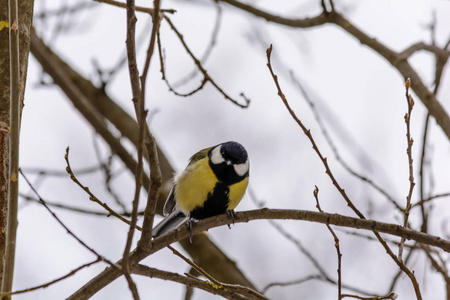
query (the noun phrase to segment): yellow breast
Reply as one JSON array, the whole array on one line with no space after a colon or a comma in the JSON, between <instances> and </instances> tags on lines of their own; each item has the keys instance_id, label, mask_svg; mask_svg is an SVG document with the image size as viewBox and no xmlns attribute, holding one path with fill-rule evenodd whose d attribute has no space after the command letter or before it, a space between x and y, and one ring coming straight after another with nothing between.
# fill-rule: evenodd
<instances>
[{"instance_id":1,"label":"yellow breast","mask_svg":"<svg viewBox=\"0 0 450 300\"><path fill-rule=\"evenodd\" d=\"M177 175L175 179L175 200L184 213L188 214L197 207L202 207L207 198L209 193L212 193L218 181L217 177L209 166L209 162L207 157L206 157L188 166L186 170ZM246 190L248 183L248 177L243 180L230 186L229 189L229 201L228 209L235 209L241 200Z\"/></svg>"},{"instance_id":2,"label":"yellow breast","mask_svg":"<svg viewBox=\"0 0 450 300\"><path fill-rule=\"evenodd\" d=\"M195 208L195 207L202 206L206 200L208 195L214 188L217 182L217 178L209 166L207 158L203 158L195 163L188 166L188 168L178 175L175 179L176 183L175 190L175 199L181 209L187 214Z\"/></svg>"},{"instance_id":3,"label":"yellow breast","mask_svg":"<svg viewBox=\"0 0 450 300\"><path fill-rule=\"evenodd\" d=\"M229 200L230 200L229 206L228 209L235 209L240 202L245 192L248 185L249 179L247 176L245 179L241 181L230 186Z\"/></svg>"}]
</instances>

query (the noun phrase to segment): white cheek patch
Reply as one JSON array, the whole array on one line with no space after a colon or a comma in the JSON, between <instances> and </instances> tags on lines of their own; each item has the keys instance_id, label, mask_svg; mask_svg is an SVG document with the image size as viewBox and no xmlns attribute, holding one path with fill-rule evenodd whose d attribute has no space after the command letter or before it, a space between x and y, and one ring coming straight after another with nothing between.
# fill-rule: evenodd
<instances>
[{"instance_id":1,"label":"white cheek patch","mask_svg":"<svg viewBox=\"0 0 450 300\"><path fill-rule=\"evenodd\" d=\"M219 147L214 148L211 153L211 157L210 158L212 163L216 165L223 163L225 160L222 155L221 152L221 146L217 146Z\"/></svg>"},{"instance_id":2,"label":"white cheek patch","mask_svg":"<svg viewBox=\"0 0 450 300\"><path fill-rule=\"evenodd\" d=\"M233 165L235 171L238 176L243 176L248 172L249 168L249 161L247 160L244 162L246 163L238 164Z\"/></svg>"}]
</instances>

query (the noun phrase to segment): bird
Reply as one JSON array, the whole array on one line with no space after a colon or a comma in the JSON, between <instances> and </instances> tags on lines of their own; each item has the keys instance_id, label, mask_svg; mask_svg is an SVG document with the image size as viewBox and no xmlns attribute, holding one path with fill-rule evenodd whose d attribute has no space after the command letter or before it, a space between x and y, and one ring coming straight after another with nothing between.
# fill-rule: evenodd
<instances>
[{"instance_id":1,"label":"bird","mask_svg":"<svg viewBox=\"0 0 450 300\"><path fill-rule=\"evenodd\" d=\"M163 209L164 219L152 229L152 237L155 238L179 227L186 222L190 232L190 240L192 243L192 221L200 220L225 213L234 220L235 215L234 210L243 198L249 182L249 161L246 149L239 143L232 141L228 141L199 151L191 157L187 166L184 170L174 176L174 182Z\"/></svg>"}]
</instances>

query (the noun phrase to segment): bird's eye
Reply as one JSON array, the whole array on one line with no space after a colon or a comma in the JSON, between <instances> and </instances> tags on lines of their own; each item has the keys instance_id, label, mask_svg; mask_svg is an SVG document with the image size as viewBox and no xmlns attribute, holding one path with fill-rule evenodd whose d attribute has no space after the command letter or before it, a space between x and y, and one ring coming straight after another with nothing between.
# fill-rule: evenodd
<instances>
[{"instance_id":1,"label":"bird's eye","mask_svg":"<svg viewBox=\"0 0 450 300\"><path fill-rule=\"evenodd\" d=\"M236 163L236 162L235 158L228 153L224 152L223 154L222 152L222 155L226 162L227 160L228 164L232 164Z\"/></svg>"}]
</instances>

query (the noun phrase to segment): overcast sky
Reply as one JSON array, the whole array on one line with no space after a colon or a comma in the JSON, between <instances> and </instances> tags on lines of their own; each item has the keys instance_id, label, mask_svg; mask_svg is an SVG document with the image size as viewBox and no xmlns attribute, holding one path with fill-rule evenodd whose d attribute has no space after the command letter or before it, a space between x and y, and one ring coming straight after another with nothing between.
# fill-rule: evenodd
<instances>
[{"instance_id":1,"label":"overcast sky","mask_svg":"<svg viewBox=\"0 0 450 300\"><path fill-rule=\"evenodd\" d=\"M404 201L409 188L404 116L407 110L403 78L389 63L336 26L327 25L309 29L294 29L272 24L222 3L221 23L216 45L205 66L220 88L242 103L241 91L252 100L248 109L242 109L226 100L210 84L188 99L171 94L162 79L156 54L152 63L147 86L147 106L150 112L149 125L162 149L176 170L183 169L191 155L200 149L229 140L236 140L247 148L251 163L250 190L266 207L316 210L312 192L317 184L323 211L354 216L333 186L309 141L289 115L281 101L266 66L266 48L273 43L273 66L288 101L312 134L338 180L358 207L368 216L377 220L400 224L404 219L383 196L345 171L337 161L321 132L312 110L289 75L291 71L308 93L343 159L356 171L371 178L399 201ZM64 149L70 145L70 161L74 170L98 165L98 151L104 160L109 154L108 148L56 86L41 86L41 79L49 80L36 60L31 56L22 122L20 163L23 169L65 170ZM38 34L77 71L99 84L93 60L104 69L113 68L125 55L126 14L124 9L95 3L90 8L72 16L33 20ZM95 258L65 232L42 206L21 199L20 204L14 290L35 286L54 279ZM292 281L318 272L295 245L277 232L267 221L258 221L210 230L208 235L238 266L259 289L272 282ZM357 27L398 52L419 41L430 42L429 26L435 13L437 23L435 38L438 46L443 46L450 37L450 2L444 1L335 1L337 8ZM340 233L344 283L378 294L386 291L397 268L380 244ZM104 256L115 262L122 256L128 228L116 219L81 214L54 208L57 214L74 233ZM201 57L209 43L217 16L217 9L213 1L163 1L163 8L174 8L177 12L171 18L197 57ZM278 223L315 255L330 276L336 276L336 256L332 238L324 225L301 222L283 222ZM430 165L427 176L427 192L434 194L449 192L450 160L448 139L432 119L429 140ZM29 173L43 199L102 212L67 176L42 178ZM193 65L170 28L163 21L161 35L167 61L167 75L173 83L192 71ZM14 297L18 299L64 299L107 266L95 265L50 288ZM318 280L306 284L268 290L267 296L273 299L334 299L337 287ZM259 7L286 17L311 17L320 13L320 1L246 1ZM184 299L184 286L155 279L135 277L142 299ZM444 294L442 281L421 256L417 255L413 264L425 299L442 299ZM134 116L127 68L122 68L107 86L107 93ZM134 182L117 158L112 166L116 174L111 187L130 208L134 192ZM164 249L144 261L147 265L182 274L190 268L168 250ZM421 143L426 110L417 98L411 121L414 163L420 162ZM448 199L434 201L430 234L441 235L448 233ZM428 53L418 53L409 60L428 86L433 87L434 59ZM114 201L104 188L102 173L98 172L79 177L100 199L114 206ZM131 295L122 277L95 295L93 299L130 299ZM151 27L149 17L138 13L139 66L142 67ZM35 14L57 9L64 3L72 7L84 1L53 1L35 0ZM437 99L450 112L449 71L445 70ZM402 299L412 299L415 294L406 275L395 290ZM257 205L247 194L236 210L256 209ZM418 209L411 216L411 224L416 229L421 220ZM212 299L211 295L196 290L194 299ZM201 78L179 89L186 92L197 86ZM20 189L25 195L31 192L22 180ZM137 1L138 5L149 6L152 1ZM56 28L62 24L65 30L59 33ZM416 186L414 200L419 199ZM414 172L418 179L418 163Z\"/></svg>"}]
</instances>

